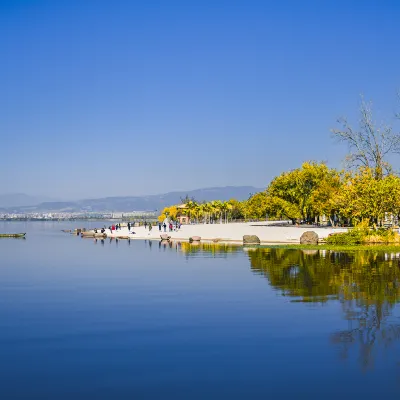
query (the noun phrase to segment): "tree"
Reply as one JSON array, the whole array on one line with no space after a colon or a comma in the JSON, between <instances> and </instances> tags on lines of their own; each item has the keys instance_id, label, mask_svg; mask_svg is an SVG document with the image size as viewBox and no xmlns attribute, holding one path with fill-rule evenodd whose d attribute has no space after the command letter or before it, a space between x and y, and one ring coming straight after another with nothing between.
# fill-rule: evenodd
<instances>
[{"instance_id":1,"label":"tree","mask_svg":"<svg viewBox=\"0 0 400 400\"><path fill-rule=\"evenodd\" d=\"M355 222L360 222L367 220L369 225L382 225L384 219L387 214L399 215L400 207L400 178L392 174L385 176L381 179L375 178L375 171L369 168L362 168L356 173L346 175L346 181L337 197L337 205L340 215Z\"/></svg>"},{"instance_id":2,"label":"tree","mask_svg":"<svg viewBox=\"0 0 400 400\"><path fill-rule=\"evenodd\" d=\"M218 200L214 200L208 203L209 219L210 223L220 216L221 210L221 206L222 202Z\"/></svg>"},{"instance_id":3,"label":"tree","mask_svg":"<svg viewBox=\"0 0 400 400\"><path fill-rule=\"evenodd\" d=\"M361 97L360 110L360 117L359 128L355 131L348 122L346 118L341 118L337 121L342 125L342 129L332 129L333 135L339 142L343 142L347 144L349 149L349 153L344 160L350 168L357 167L364 167L373 170L376 179L382 179L383 176L391 171L391 167L387 160L389 154L400 152L400 134L393 132L392 127L383 125L377 126L372 117L372 107L370 103L366 103Z\"/></svg>"},{"instance_id":4,"label":"tree","mask_svg":"<svg viewBox=\"0 0 400 400\"><path fill-rule=\"evenodd\" d=\"M159 222L163 222L167 217L171 219L172 220L176 220L178 212L178 208L175 206L171 206L169 207L165 207L158 218Z\"/></svg>"},{"instance_id":5,"label":"tree","mask_svg":"<svg viewBox=\"0 0 400 400\"><path fill-rule=\"evenodd\" d=\"M231 199L227 202L229 203L231 208L230 207L229 213L232 219L240 219L244 218L243 210L245 202L241 202L235 199Z\"/></svg>"},{"instance_id":6,"label":"tree","mask_svg":"<svg viewBox=\"0 0 400 400\"><path fill-rule=\"evenodd\" d=\"M224 222L227 223L227 216L229 211L233 208L229 201L223 201L221 204L221 216L224 215Z\"/></svg>"},{"instance_id":7,"label":"tree","mask_svg":"<svg viewBox=\"0 0 400 400\"><path fill-rule=\"evenodd\" d=\"M184 213L188 216L189 220L194 212L195 212L197 208L197 204L195 201L191 200L189 200L185 205Z\"/></svg>"},{"instance_id":8,"label":"tree","mask_svg":"<svg viewBox=\"0 0 400 400\"><path fill-rule=\"evenodd\" d=\"M253 195L245 202L246 213L246 217L250 219L263 219L265 220L268 208L268 200L267 196L265 192L260 192Z\"/></svg>"},{"instance_id":9,"label":"tree","mask_svg":"<svg viewBox=\"0 0 400 400\"><path fill-rule=\"evenodd\" d=\"M195 202L196 204L196 201L194 197L189 197L188 193L187 195L186 193L185 197L180 197L181 203L182 204L186 204L191 201L191 202Z\"/></svg>"},{"instance_id":10,"label":"tree","mask_svg":"<svg viewBox=\"0 0 400 400\"><path fill-rule=\"evenodd\" d=\"M300 168L284 173L273 179L266 191L266 201L268 214L280 218L288 218L294 223L300 219L310 222L330 209L326 203L332 193L332 186L336 187L340 181L337 171L328 168L324 163L310 162L305 162Z\"/></svg>"},{"instance_id":11,"label":"tree","mask_svg":"<svg viewBox=\"0 0 400 400\"><path fill-rule=\"evenodd\" d=\"M210 203L204 203L202 209L203 207L204 217L204 223L207 223L207 217L210 222L211 217L211 214L213 209Z\"/></svg>"}]
</instances>

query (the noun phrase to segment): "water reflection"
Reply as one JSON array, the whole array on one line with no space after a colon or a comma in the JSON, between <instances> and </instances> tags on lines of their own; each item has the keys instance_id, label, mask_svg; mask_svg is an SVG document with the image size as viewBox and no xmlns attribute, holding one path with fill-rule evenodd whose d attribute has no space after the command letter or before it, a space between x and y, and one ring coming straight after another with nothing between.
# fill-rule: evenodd
<instances>
[{"instance_id":1,"label":"water reflection","mask_svg":"<svg viewBox=\"0 0 400 400\"><path fill-rule=\"evenodd\" d=\"M229 244L209 243L193 243L183 242L179 244L179 250L183 253L188 257L201 255L202 257L206 256L211 257L226 258L235 253L241 253L243 248L242 246L233 245Z\"/></svg>"},{"instance_id":2,"label":"water reflection","mask_svg":"<svg viewBox=\"0 0 400 400\"><path fill-rule=\"evenodd\" d=\"M332 333L331 342L336 345L340 346L340 353L342 357L347 358L351 349L357 348L358 358L363 367L370 367L373 363L375 350L378 346L387 347L400 337L400 325L390 320L393 309L400 298L400 287L399 283L400 273L399 254L370 251L338 252L324 250L320 251L315 251L279 249L257 249L249 252L250 268L256 273L265 276L273 287L280 291L283 296L293 297L293 301L312 302L326 302L336 298L341 304L344 319L348 320L348 328Z\"/></svg>"},{"instance_id":3,"label":"water reflection","mask_svg":"<svg viewBox=\"0 0 400 400\"><path fill-rule=\"evenodd\" d=\"M372 367L375 356L400 339L400 324L392 318L395 305L400 301L400 253L388 253L376 251L364 251L342 252L323 250L293 250L282 248L244 248L236 245L212 243L191 243L175 241L158 241L144 240L144 247L149 251L157 250L163 252L178 252L188 259L192 257L207 258L226 258L241 254L246 251L252 272L266 278L270 286L291 302L311 303L315 305L336 302L340 303L342 318L347 321L347 328L333 332L329 341L339 349L340 357L349 358L351 353L356 353L359 361L363 368ZM117 246L119 241L114 240Z\"/></svg>"},{"instance_id":4,"label":"water reflection","mask_svg":"<svg viewBox=\"0 0 400 400\"><path fill-rule=\"evenodd\" d=\"M274 249L256 249L249 252L250 267L254 272L264 275L275 288L279 288L285 296L300 297L300 300L317 302L326 301L332 298L337 298L343 301L355 301L357 305L369 306L378 303L387 303L391 306L400 300L400 287L399 283L400 277L399 258L398 254L387 255L387 253L370 251L338 252L333 251Z\"/></svg>"}]
</instances>

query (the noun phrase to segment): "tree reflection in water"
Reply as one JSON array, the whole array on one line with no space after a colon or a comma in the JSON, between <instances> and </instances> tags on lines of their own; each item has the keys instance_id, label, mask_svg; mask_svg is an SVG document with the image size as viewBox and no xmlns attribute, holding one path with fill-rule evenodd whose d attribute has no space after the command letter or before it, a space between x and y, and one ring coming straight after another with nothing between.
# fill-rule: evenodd
<instances>
[{"instance_id":1,"label":"tree reflection in water","mask_svg":"<svg viewBox=\"0 0 400 400\"><path fill-rule=\"evenodd\" d=\"M282 295L294 297L293 301L312 302L325 302L332 299L338 299L342 305L344 317L348 322L348 329L333 333L331 339L333 343L341 346L341 355L346 358L351 346L358 345L359 349L359 360L365 368L373 365L373 350L378 346L388 346L400 337L400 325L390 323L389 318L393 308L400 298L400 254L369 251L340 252L323 250L256 249L249 251L250 267L255 273L264 275L273 287L281 291Z\"/></svg>"}]
</instances>

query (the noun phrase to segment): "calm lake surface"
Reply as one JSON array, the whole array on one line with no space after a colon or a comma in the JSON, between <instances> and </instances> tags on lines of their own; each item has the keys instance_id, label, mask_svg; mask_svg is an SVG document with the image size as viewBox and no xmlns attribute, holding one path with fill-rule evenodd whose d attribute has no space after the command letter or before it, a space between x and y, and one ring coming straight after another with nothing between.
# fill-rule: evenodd
<instances>
[{"instance_id":1,"label":"calm lake surface","mask_svg":"<svg viewBox=\"0 0 400 400\"><path fill-rule=\"evenodd\" d=\"M62 233L61 229L91 225L83 222L65 223L40 222L22 223L0 222L0 232L27 232L27 239L0 239L0 399L194 399L305 398L316 399L393 398L400 395L400 371L399 254L376 252L340 252L270 249L244 250L240 247L175 245L164 246L155 241L95 241Z\"/></svg>"}]
</instances>

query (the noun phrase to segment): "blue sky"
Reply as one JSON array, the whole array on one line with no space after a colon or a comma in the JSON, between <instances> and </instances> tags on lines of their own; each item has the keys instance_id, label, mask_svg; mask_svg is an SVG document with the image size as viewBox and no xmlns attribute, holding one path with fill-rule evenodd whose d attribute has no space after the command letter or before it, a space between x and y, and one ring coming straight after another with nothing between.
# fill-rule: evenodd
<instances>
[{"instance_id":1,"label":"blue sky","mask_svg":"<svg viewBox=\"0 0 400 400\"><path fill-rule=\"evenodd\" d=\"M67 199L119 195L138 195L215 186L246 185L265 187L274 176L309 159L327 161L330 166L340 167L347 148L333 142L330 133L338 116L345 115L356 122L360 94L373 101L376 119L394 123L393 114L399 104L395 96L400 87L400 54L398 50L400 31L400 2L392 1L151 1L8 1L0 0L0 141L2 149L0 160L0 193L24 192ZM393 157L394 166L400 169L400 163Z\"/></svg>"}]
</instances>

